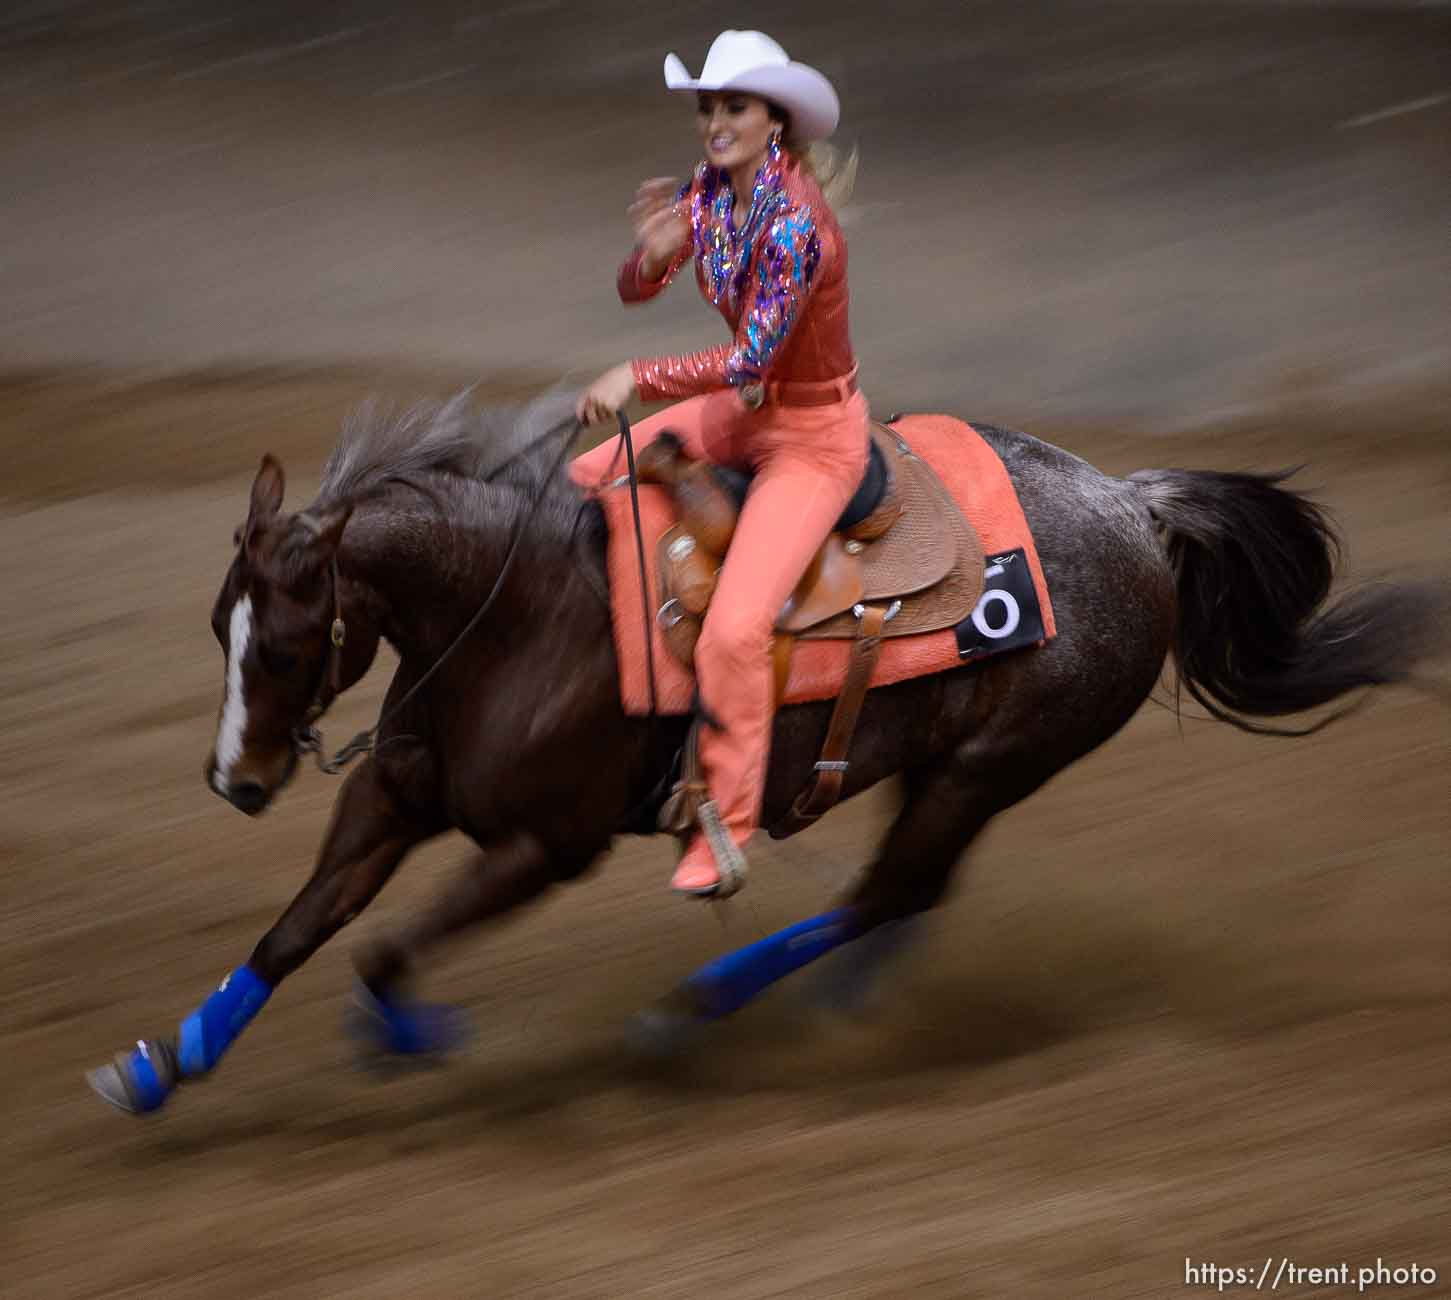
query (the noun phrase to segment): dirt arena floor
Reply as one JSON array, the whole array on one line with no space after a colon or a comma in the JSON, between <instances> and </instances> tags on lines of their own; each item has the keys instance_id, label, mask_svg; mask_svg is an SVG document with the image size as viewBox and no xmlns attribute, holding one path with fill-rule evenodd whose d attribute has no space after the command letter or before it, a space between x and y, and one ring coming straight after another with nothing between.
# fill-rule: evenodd
<instances>
[{"instance_id":1,"label":"dirt arena floor","mask_svg":"<svg viewBox=\"0 0 1451 1300\"><path fill-rule=\"evenodd\" d=\"M5 34L6 89L27 132L0 147L21 188L0 343L0 1060L0 1293L29 1298L143 1297L1166 1297L1206 1290L1199 1268L1276 1269L1348 1265L1348 1285L1279 1284L1286 1296L1353 1295L1359 1267L1437 1269L1437 1284L1373 1287L1370 1295L1451 1296L1451 798L1451 682L1445 660L1314 738L1261 740L1150 704L1119 737L993 825L866 1014L846 1021L809 1010L788 982L670 1066L645 1064L625 1042L629 1016L705 959L819 910L865 858L890 809L890 792L868 794L798 839L760 849L750 890L725 907L685 907L667 895L668 844L628 841L589 879L448 955L425 992L469 1006L478 1037L450 1068L382 1079L355 1069L339 1030L353 944L417 904L465 848L446 841L419 855L350 931L282 988L212 1080L141 1123L100 1105L82 1075L137 1035L165 1032L247 953L308 872L337 783L308 769L269 815L250 822L204 790L200 774L223 682L207 616L259 454L280 451L301 502L345 414L369 392L407 399L479 380L460 333L480 326L484 400L518 397L566 369L663 342L699 309L679 293L664 324L613 326L607 292L571 300L572 317L472 318L448 258L411 243L347 300L297 289L381 213L289 242L270 193L222 266L185 200L153 224L127 210L129 158L174 194L241 200L249 163L195 175L178 159L206 114L255 127L238 150L275 149L288 176L333 148L342 109L304 80L283 82L292 45L251 31L193 54L99 27L72 49L43 27ZM1350 539L1347 578L1445 573L1451 544L1451 386L1446 381L1445 108L1349 128L1302 174L1285 162L1297 135L1438 91L1445 18L1377 10L1297 28L1309 6L1182 10L1213 77L1156 27L1154 6L1114 6L1105 35L1082 8L1032 35L1061 96L1109 86L1102 113L1159 139L1130 161L1076 117L1108 171L1071 189L989 147L975 185L938 170L922 236L942 249L941 203L1011 193L1040 215L1019 232L1001 210L984 219L1006 262L978 250L948 265L983 288L970 307L936 300L925 268L906 271L915 313L895 305L885 271L897 201L863 178L861 328L887 399L1030 428L1118 474L1146 464L1245 469L1299 463ZM1246 205L1256 165L1290 180L1233 245L1192 215L1209 182L1198 165L1175 172L1173 140L1230 104L1240 108L1197 164L1234 155ZM1008 6L985 5L969 116L1006 91L1000 56L1028 40ZM886 171L931 162L881 124L861 24L838 38ZM406 174L403 145L463 110L414 105L406 88L372 104L390 159ZM460 138L436 133L435 165L455 178L405 215L455 253L442 212L488 196L450 171ZM374 77L384 35L366 30L335 98L448 72L443 57ZM329 719L334 739L370 723L388 676L384 661ZM1283 112L1267 154L1243 161L1254 104L1272 73ZM297 203L313 214L366 170L344 157ZM541 199L543 247L575 278L568 224ZM67 56L118 97L111 116L87 106L84 78L45 79ZM488 47L501 63L532 52L556 7L534 5L519 42ZM1117 250L1092 266L1074 264L1059 220ZM615 161L593 173L613 212L639 168ZM923 49L931 6L908 7L892 49ZM292 95L320 103L316 137L285 135ZM536 246L507 213L489 243L524 258ZM400 264L437 289L437 315L401 291ZM529 87L509 81L509 130L529 128ZM1113 38L1128 30L1143 81L1127 88ZM948 330L966 337L971 366L943 377ZM1208 289L1236 249L1247 262L1239 289ZM1183 307L1207 322L1203 338L1160 329ZM1053 134L1045 112L1013 137L1030 152ZM702 48L715 20L697 5L685 34ZM133 223L135 256L117 242L108 214ZM1145 120L1138 93L1184 116ZM96 210L71 205L87 183L104 187ZM561 23L568 57L582 60L577 27ZM630 39L670 45L659 21ZM623 54L598 83L637 72ZM536 157L560 161L542 127ZM342 60L336 40L305 56Z\"/></svg>"}]
</instances>

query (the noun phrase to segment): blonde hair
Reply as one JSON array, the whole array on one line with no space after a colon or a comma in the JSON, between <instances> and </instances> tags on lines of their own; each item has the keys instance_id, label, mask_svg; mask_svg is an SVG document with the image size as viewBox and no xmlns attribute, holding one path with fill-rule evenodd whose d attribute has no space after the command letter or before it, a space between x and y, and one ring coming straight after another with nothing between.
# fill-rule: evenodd
<instances>
[{"instance_id":1,"label":"blonde hair","mask_svg":"<svg viewBox=\"0 0 1451 1300\"><path fill-rule=\"evenodd\" d=\"M816 182L829 206L834 210L848 203L854 189L860 152L855 146L845 155L836 147L824 141L802 142L796 139L790 113L772 101L766 100L768 111L782 123L780 142L782 148L808 176Z\"/></svg>"},{"instance_id":2,"label":"blonde hair","mask_svg":"<svg viewBox=\"0 0 1451 1300\"><path fill-rule=\"evenodd\" d=\"M815 180L829 206L835 211L849 202L854 189L860 152L855 146L845 156L838 148L824 141L816 141L803 146L795 145L787 138L783 138L782 147L798 164L801 170Z\"/></svg>"}]
</instances>

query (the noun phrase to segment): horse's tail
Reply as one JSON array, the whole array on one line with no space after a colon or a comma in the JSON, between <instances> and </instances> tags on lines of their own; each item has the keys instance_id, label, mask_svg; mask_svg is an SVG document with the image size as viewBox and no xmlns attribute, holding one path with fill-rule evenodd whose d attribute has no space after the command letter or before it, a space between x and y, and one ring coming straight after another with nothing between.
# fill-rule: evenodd
<instances>
[{"instance_id":1,"label":"horse's tail","mask_svg":"<svg viewBox=\"0 0 1451 1300\"><path fill-rule=\"evenodd\" d=\"M1437 646L1447 607L1446 591L1430 584L1382 584L1355 590L1330 605L1325 604L1341 550L1338 532L1324 511L1307 497L1279 486L1289 473L1267 475L1146 469L1130 475L1160 528L1175 576L1178 606L1173 646L1182 685L1214 717L1252 733L1306 735L1342 715L1343 710L1302 729L1258 725L1241 715L1274 717L1297 713L1332 702L1355 688L1403 680L1417 660Z\"/></svg>"}]
</instances>

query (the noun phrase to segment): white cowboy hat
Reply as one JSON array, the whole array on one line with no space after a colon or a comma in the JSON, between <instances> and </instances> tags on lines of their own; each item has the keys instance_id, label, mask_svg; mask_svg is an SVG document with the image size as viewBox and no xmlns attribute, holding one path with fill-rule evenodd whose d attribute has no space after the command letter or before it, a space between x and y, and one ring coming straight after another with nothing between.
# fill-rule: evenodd
<instances>
[{"instance_id":1,"label":"white cowboy hat","mask_svg":"<svg viewBox=\"0 0 1451 1300\"><path fill-rule=\"evenodd\" d=\"M712 42L700 78L691 78L681 59L672 52L664 60L664 75L667 88L673 91L738 91L760 96L780 106L790 114L793 136L804 142L826 138L835 130L840 114L839 98L827 77L807 64L791 61L782 46L760 31L725 30Z\"/></svg>"}]
</instances>

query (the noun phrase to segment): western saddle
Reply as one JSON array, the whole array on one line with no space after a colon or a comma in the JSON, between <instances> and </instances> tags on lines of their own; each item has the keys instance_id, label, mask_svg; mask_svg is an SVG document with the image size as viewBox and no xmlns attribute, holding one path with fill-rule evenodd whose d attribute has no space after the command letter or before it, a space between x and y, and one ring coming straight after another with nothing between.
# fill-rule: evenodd
<instances>
[{"instance_id":1,"label":"western saddle","mask_svg":"<svg viewBox=\"0 0 1451 1300\"><path fill-rule=\"evenodd\" d=\"M778 839L810 825L839 800L845 782L850 744L884 637L931 631L954 625L970 613L982 592L984 565L980 541L933 470L888 426L873 424L868 465L862 483L783 608L775 626L773 650L777 704L785 692L792 651L798 639L849 639L853 642L847 672L813 776L782 821L768 829ZM660 537L658 559L660 602L655 615L670 653L693 668L694 651L750 482L750 476L689 457L678 437L666 432L642 449L637 460L638 480L662 486L674 499L678 522ZM685 746L680 778L660 814L660 827L685 839L694 831L708 797L696 749L698 719Z\"/></svg>"}]
</instances>

